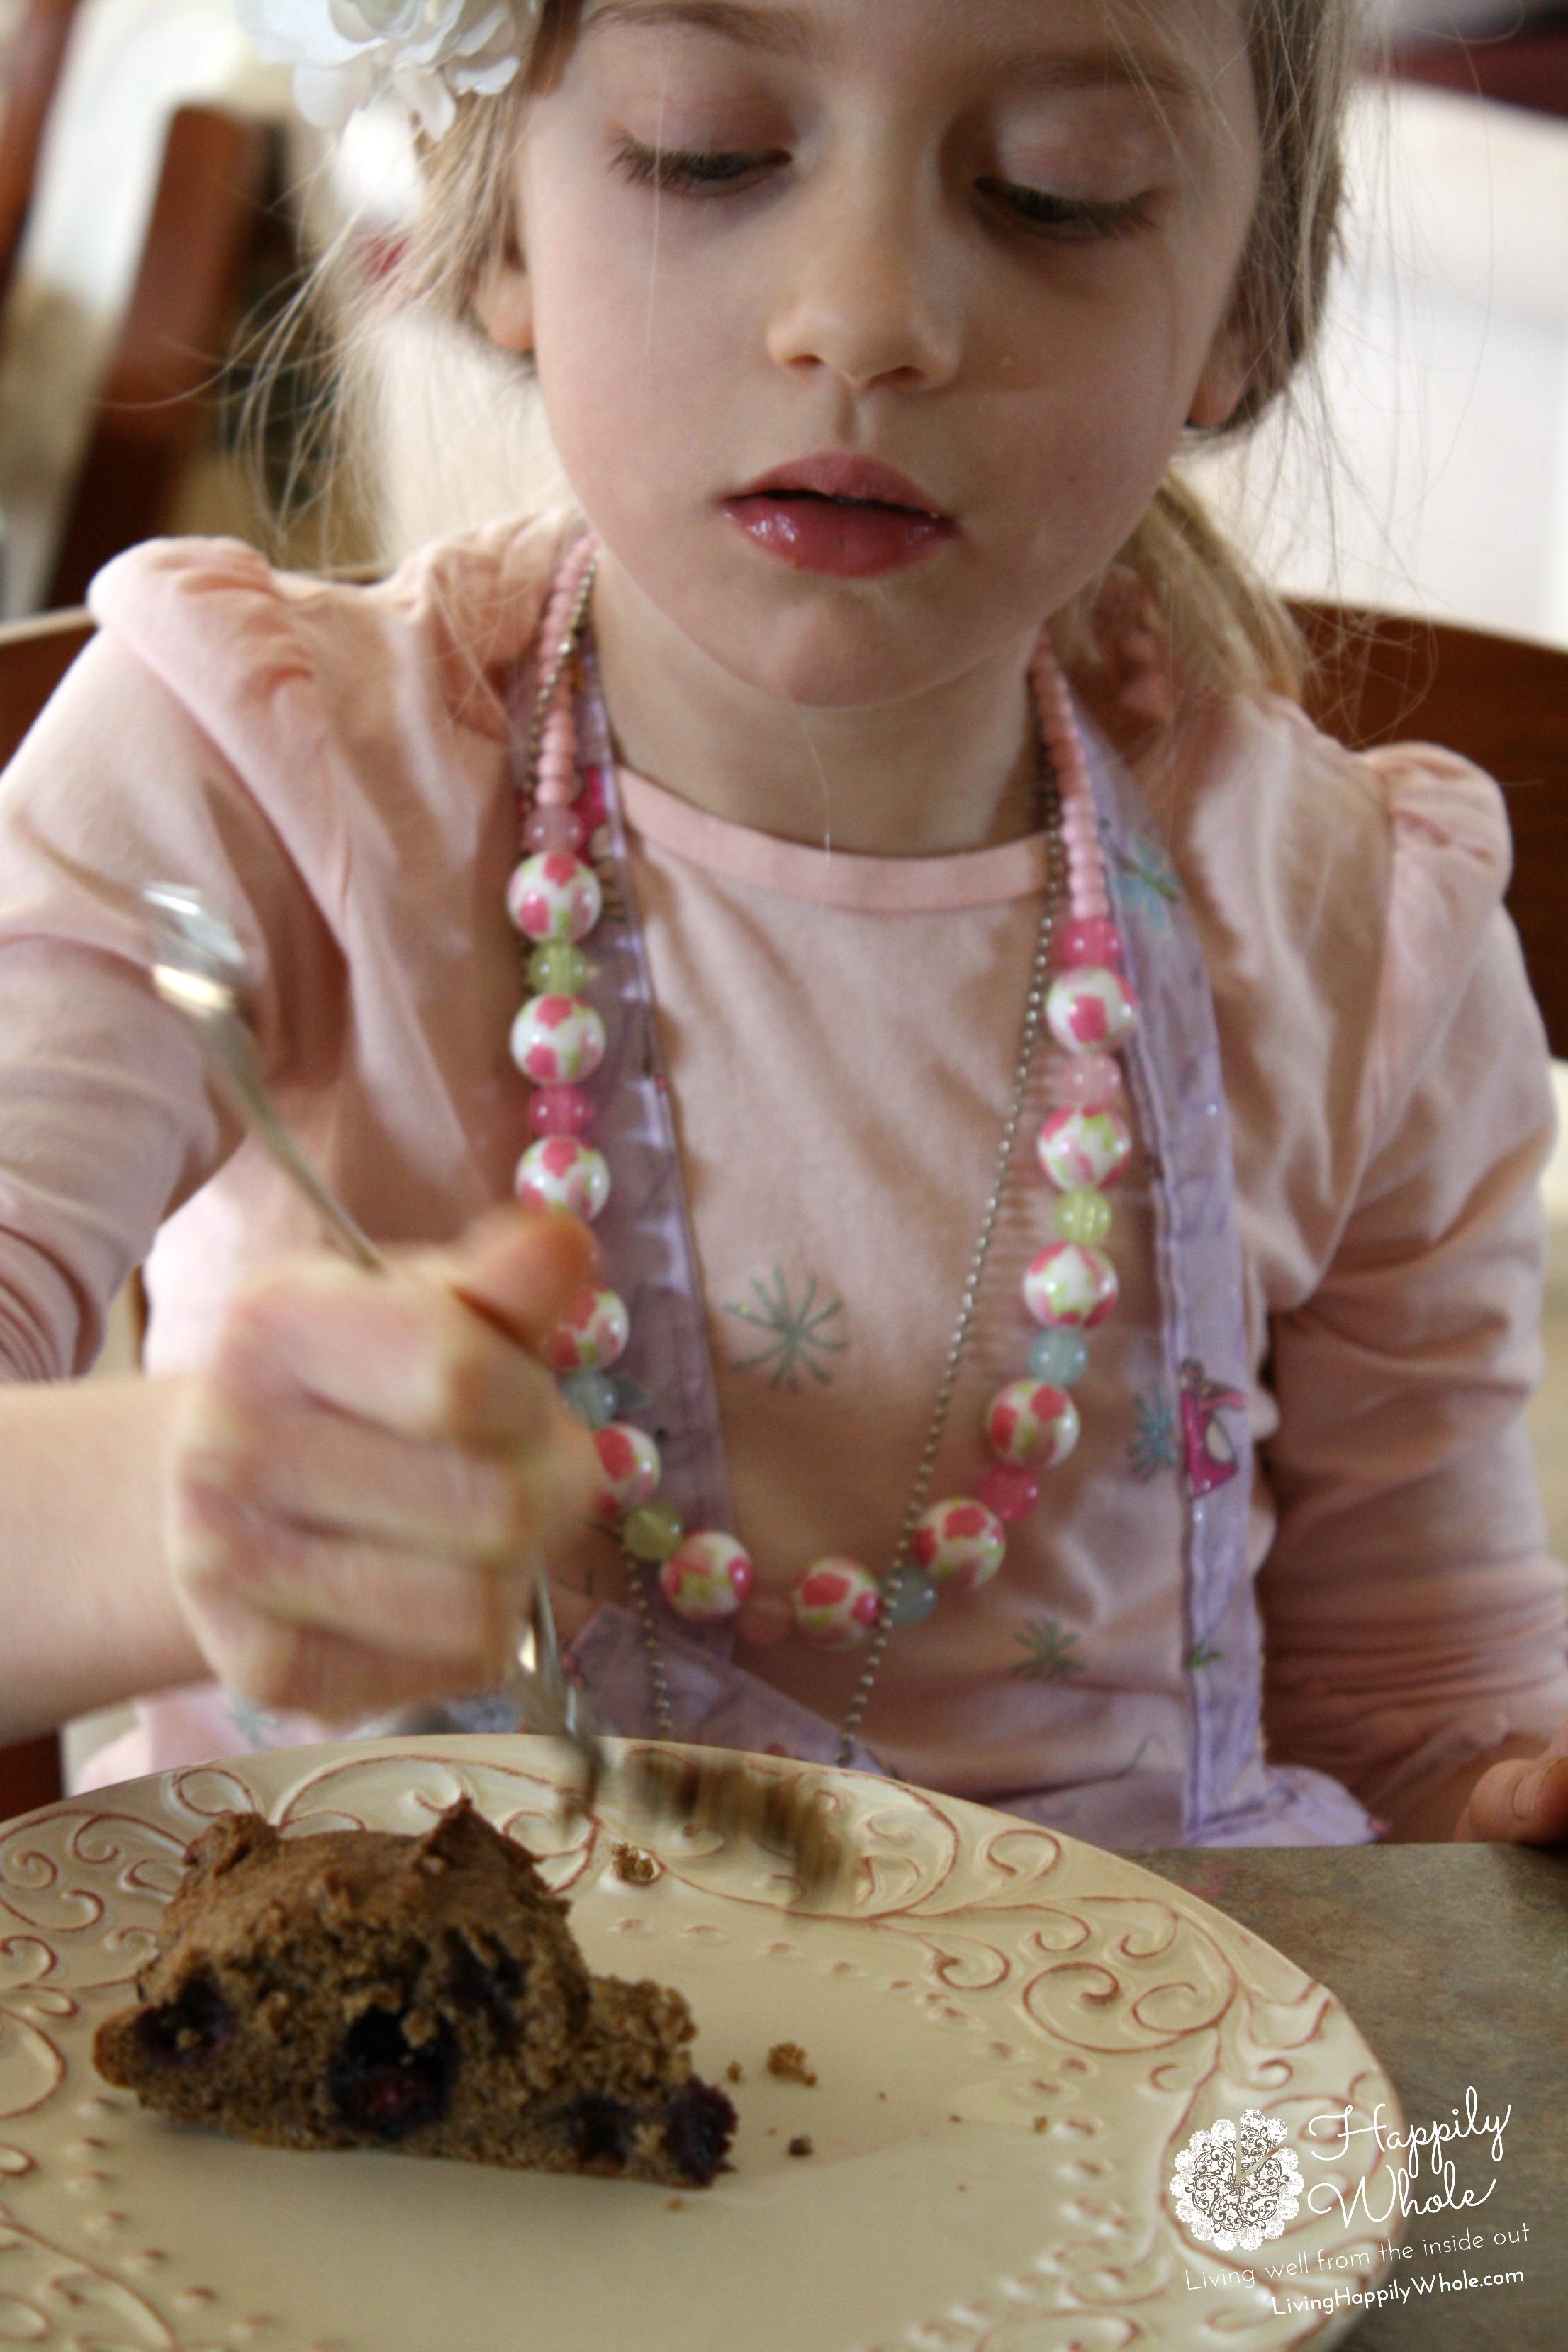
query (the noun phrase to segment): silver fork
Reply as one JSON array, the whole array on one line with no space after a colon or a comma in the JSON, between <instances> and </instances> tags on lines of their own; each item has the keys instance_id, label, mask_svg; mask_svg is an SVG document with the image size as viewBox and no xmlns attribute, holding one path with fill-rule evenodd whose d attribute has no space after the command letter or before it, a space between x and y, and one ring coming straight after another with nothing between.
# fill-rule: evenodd
<instances>
[{"instance_id":1,"label":"silver fork","mask_svg":"<svg viewBox=\"0 0 1568 2352\"><path fill-rule=\"evenodd\" d=\"M245 1004L246 957L227 919L194 889L160 882L142 892L151 975L160 999L184 1018L198 1038L232 1103L285 1173L314 1208L342 1253L368 1273L387 1274L389 1263L300 1150L268 1094ZM582 1693L563 1670L548 1583L542 1563L536 1561L524 1620L533 1653L531 1667L520 1644L502 1692L533 1729L566 1740L575 1751L585 1779L584 1801L591 1802L607 1764L600 1730Z\"/></svg>"}]
</instances>

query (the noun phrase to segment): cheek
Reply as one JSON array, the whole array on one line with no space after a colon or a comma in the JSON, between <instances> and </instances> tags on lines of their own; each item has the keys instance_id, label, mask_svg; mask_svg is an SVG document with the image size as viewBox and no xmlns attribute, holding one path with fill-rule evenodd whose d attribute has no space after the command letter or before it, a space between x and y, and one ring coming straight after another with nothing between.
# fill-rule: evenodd
<instances>
[{"instance_id":1,"label":"cheek","mask_svg":"<svg viewBox=\"0 0 1568 2352\"><path fill-rule=\"evenodd\" d=\"M607 502L628 513L679 498L697 479L710 480L738 352L743 342L732 272L683 267L627 229L626 210L610 196L573 203L566 188L533 210L530 238L539 379L554 437L574 488L590 513L604 513Z\"/></svg>"},{"instance_id":2,"label":"cheek","mask_svg":"<svg viewBox=\"0 0 1568 2352\"><path fill-rule=\"evenodd\" d=\"M1127 259L1115 286L1027 312L1022 304L998 310L1005 321L982 370L969 425L972 446L989 451L988 470L1013 489L994 509L996 527L1019 547L1048 551L1053 591L1066 600L1121 546L1150 500L1178 443L1207 343L1207 320L1198 318L1165 256ZM1061 584L1063 566L1079 575Z\"/></svg>"}]
</instances>

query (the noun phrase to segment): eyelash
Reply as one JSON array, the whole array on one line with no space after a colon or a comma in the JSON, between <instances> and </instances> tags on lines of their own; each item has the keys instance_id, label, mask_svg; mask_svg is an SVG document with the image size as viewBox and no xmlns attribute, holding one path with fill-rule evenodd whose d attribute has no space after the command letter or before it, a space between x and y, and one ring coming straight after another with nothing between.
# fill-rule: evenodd
<instances>
[{"instance_id":1,"label":"eyelash","mask_svg":"<svg viewBox=\"0 0 1568 2352\"><path fill-rule=\"evenodd\" d=\"M788 160L782 152L701 151L649 147L626 137L616 151L614 163L630 183L679 194L712 196L729 194L770 166Z\"/></svg>"},{"instance_id":2,"label":"eyelash","mask_svg":"<svg viewBox=\"0 0 1568 2352\"><path fill-rule=\"evenodd\" d=\"M625 137L615 153L615 167L633 184L700 199L716 198L740 191L772 166L789 161L784 151L714 151L654 148ZM1026 229L1063 242L1089 242L1124 237L1146 225L1151 214L1145 197L1110 202L1064 197L989 177L975 184L981 194L1004 208Z\"/></svg>"}]
</instances>

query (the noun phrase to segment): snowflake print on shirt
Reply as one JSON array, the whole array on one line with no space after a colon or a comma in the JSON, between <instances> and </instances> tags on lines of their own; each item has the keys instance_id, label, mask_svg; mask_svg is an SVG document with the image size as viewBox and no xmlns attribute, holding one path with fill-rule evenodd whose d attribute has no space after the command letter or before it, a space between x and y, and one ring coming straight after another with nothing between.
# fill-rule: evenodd
<instances>
[{"instance_id":1,"label":"snowflake print on shirt","mask_svg":"<svg viewBox=\"0 0 1568 2352\"><path fill-rule=\"evenodd\" d=\"M1045 1617L1015 1633L1014 1640L1026 1654L1010 1669L1016 1678L1052 1682L1062 1681L1084 1670L1084 1661L1070 1654L1079 1640L1078 1633L1063 1631L1058 1620Z\"/></svg>"},{"instance_id":2,"label":"snowflake print on shirt","mask_svg":"<svg viewBox=\"0 0 1568 2352\"><path fill-rule=\"evenodd\" d=\"M841 1300L819 1296L816 1279L808 1276L798 1304L792 1302L789 1283L782 1268L774 1265L770 1284L753 1276L749 1283L754 1304L725 1303L725 1312L768 1337L765 1345L751 1353L729 1358L731 1370L767 1370L770 1386L798 1393L802 1370L822 1386L831 1383L831 1370L823 1360L846 1350L847 1339L831 1335L826 1327L843 1311Z\"/></svg>"},{"instance_id":3,"label":"snowflake print on shirt","mask_svg":"<svg viewBox=\"0 0 1568 2352\"><path fill-rule=\"evenodd\" d=\"M1166 1392L1156 1383L1135 1395L1135 1431L1128 1448L1129 1467L1133 1477L1142 1483L1151 1480L1163 1470L1178 1468L1182 1458L1173 1410Z\"/></svg>"},{"instance_id":4,"label":"snowflake print on shirt","mask_svg":"<svg viewBox=\"0 0 1568 2352\"><path fill-rule=\"evenodd\" d=\"M1179 900L1180 886L1173 864L1162 845L1146 835L1131 835L1125 847L1114 852L1124 902L1139 910L1156 930L1168 929L1171 921L1170 908Z\"/></svg>"}]
</instances>

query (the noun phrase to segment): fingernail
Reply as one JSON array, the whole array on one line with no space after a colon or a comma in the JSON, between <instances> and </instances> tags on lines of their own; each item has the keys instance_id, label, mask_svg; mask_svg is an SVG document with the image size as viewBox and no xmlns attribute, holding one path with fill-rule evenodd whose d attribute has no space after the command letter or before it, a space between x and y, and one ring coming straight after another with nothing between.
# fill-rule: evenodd
<instances>
[{"instance_id":1,"label":"fingernail","mask_svg":"<svg viewBox=\"0 0 1568 2352\"><path fill-rule=\"evenodd\" d=\"M1546 1766L1542 1763L1531 1767L1521 1774L1514 1786L1511 1803L1512 1813L1516 1819L1524 1819L1534 1811L1544 1781Z\"/></svg>"}]
</instances>

